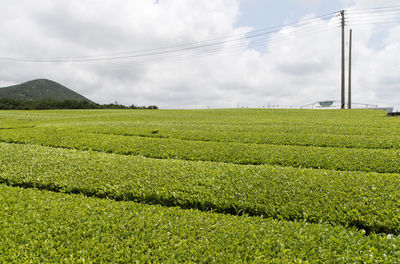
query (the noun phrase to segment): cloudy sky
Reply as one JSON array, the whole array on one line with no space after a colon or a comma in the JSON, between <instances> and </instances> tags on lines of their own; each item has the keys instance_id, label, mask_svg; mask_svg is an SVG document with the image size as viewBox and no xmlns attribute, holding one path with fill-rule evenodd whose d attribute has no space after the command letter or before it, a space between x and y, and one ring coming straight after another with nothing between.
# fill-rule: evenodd
<instances>
[{"instance_id":1,"label":"cloudy sky","mask_svg":"<svg viewBox=\"0 0 400 264\"><path fill-rule=\"evenodd\" d=\"M58 82L98 103L111 103L116 102L126 105L156 105L162 108L180 108L261 107L266 106L297 107L320 100L340 100L340 18L336 11L346 9L346 39L349 29L353 28L353 102L393 106L400 111L400 3L396 0L218 0L209 1L187 0L34 0L0 0L0 88L39 78L47 78Z\"/></svg>"}]
</instances>

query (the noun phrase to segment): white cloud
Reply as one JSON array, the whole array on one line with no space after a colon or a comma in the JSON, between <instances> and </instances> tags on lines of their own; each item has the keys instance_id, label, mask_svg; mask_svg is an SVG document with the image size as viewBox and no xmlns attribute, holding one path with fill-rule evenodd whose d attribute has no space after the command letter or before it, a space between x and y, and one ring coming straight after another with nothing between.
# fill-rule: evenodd
<instances>
[{"instance_id":1,"label":"white cloud","mask_svg":"<svg viewBox=\"0 0 400 264\"><path fill-rule=\"evenodd\" d=\"M250 43L243 40L233 53L229 41L215 56L199 56L203 53L187 52L183 55L173 53L156 56L156 62L137 58L116 63L69 63L49 64L43 63L23 64L0 61L0 85L8 85L36 78L49 78L61 83L97 102L106 103L117 101L124 104L148 105L153 104L166 108L234 107L238 104L253 107L270 105L291 106L300 106L317 100L336 99L340 98L340 30L332 25L338 18L327 20L313 20L315 26L301 32L300 37L288 38L299 30L289 26L270 36L271 42L265 42L266 50L265 54L245 46ZM138 51L211 39L220 36L239 36L250 28L234 28L239 12L239 0L198 1L194 0L161 0L157 4L153 1L131 1L113 0L97 1L61 0L19 1L3 0L0 4L0 9L5 10L5 15L0 18L0 57L60 57L113 54L130 51ZM400 105L396 99L400 97L399 81L400 71L398 64L400 53L399 41L400 27L387 28L379 47L371 45L371 38L380 32L380 27L368 25L354 27L354 66L353 77L354 101L395 105ZM348 6L369 7L367 1L346 1ZM388 5L390 1L381 1L380 5ZM322 31L316 34L312 34L316 28ZM311 19L309 14L304 20ZM323 30L331 26L330 30Z\"/></svg>"}]
</instances>

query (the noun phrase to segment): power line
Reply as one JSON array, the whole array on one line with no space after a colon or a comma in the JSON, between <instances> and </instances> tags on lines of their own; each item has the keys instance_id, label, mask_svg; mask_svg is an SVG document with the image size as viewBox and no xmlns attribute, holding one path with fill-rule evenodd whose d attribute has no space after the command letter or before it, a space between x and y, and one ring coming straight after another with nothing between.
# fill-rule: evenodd
<instances>
[{"instance_id":1,"label":"power line","mask_svg":"<svg viewBox=\"0 0 400 264\"><path fill-rule=\"evenodd\" d=\"M340 27L341 23L341 18L339 12L334 12L303 20L292 22L277 26L263 28L235 35L223 36L201 41L173 45L156 48L133 51L121 52L97 55L62 57L23 58L13 57L0 57L0 64L9 65L23 63L55 63L75 66L86 68L113 67L115 66L138 65L161 61L165 59L171 59L175 61L198 58L217 54L222 55L230 53L238 53L275 43L287 41L327 31L331 29ZM346 17L345 21L346 25L353 25L391 23L397 23L400 19L400 6L393 6L391 7L383 7L363 9L351 9L346 12Z\"/></svg>"},{"instance_id":2,"label":"power line","mask_svg":"<svg viewBox=\"0 0 400 264\"><path fill-rule=\"evenodd\" d=\"M353 14L351 12L346 20L347 25L362 25L379 24L394 23L398 23L400 20L400 10L398 11L389 13L371 14L366 13L360 14Z\"/></svg>"},{"instance_id":3,"label":"power line","mask_svg":"<svg viewBox=\"0 0 400 264\"><path fill-rule=\"evenodd\" d=\"M367 8L361 9L353 8L348 10L348 11L355 12L381 12L387 10L400 10L400 6L398 5L396 6L389 6L381 7Z\"/></svg>"},{"instance_id":4,"label":"power line","mask_svg":"<svg viewBox=\"0 0 400 264\"><path fill-rule=\"evenodd\" d=\"M298 27L306 27L316 22L334 17L335 13L332 13L308 19L277 26L251 31L237 36L214 38L214 39L202 41L176 45L159 48L131 52L113 53L118 55L116 56L105 55L89 56L63 57L39 58L26 58L4 57L0 57L0 61L17 62L51 63L66 62L85 62L108 61L152 56L163 55L180 52L200 50L205 48L212 47L221 46L228 43L233 43L242 41L246 41L257 38L273 34L280 31L281 29L292 25Z\"/></svg>"},{"instance_id":5,"label":"power line","mask_svg":"<svg viewBox=\"0 0 400 264\"><path fill-rule=\"evenodd\" d=\"M212 55L222 55L234 53L240 53L246 51L246 49L250 49L259 47L268 44L297 39L301 37L305 37L319 32L326 32L328 28L321 27L316 30L308 30L296 31L294 35L292 32L289 36L281 36L270 39L259 39L254 41L247 45L243 45L239 43L232 45L221 47L216 47L208 48L205 50L197 50L196 53L188 53L168 54L168 56L161 56L143 57L133 58L129 60L108 61L98 62L96 63L92 62L80 63L68 62L68 65L72 63L76 66L80 67L81 64L85 68L97 68L104 67L108 68L116 66L142 65L143 64L165 60L181 61L191 59L201 58ZM334 25L329 28L332 29L337 28L337 25Z\"/></svg>"},{"instance_id":6,"label":"power line","mask_svg":"<svg viewBox=\"0 0 400 264\"><path fill-rule=\"evenodd\" d=\"M397 23L400 18L400 6L390 6L388 7L381 7L362 9L350 9L347 13L347 17L346 22L350 25L372 24L391 23Z\"/></svg>"},{"instance_id":7,"label":"power line","mask_svg":"<svg viewBox=\"0 0 400 264\"><path fill-rule=\"evenodd\" d=\"M292 26L289 31L284 35L268 36L266 35L261 38L256 39L245 45L239 42L233 43L226 43L222 46L215 46L203 47L203 49L191 50L187 50L184 52L164 54L159 54L156 56L139 56L123 60L119 60L95 62L91 61L81 62L64 62L66 63L83 68L89 69L94 68L108 68L116 66L128 66L133 64L138 65L155 62L167 59L171 59L175 62L190 59L201 58L212 55L221 55L244 52L245 50L255 48L269 44L293 40L311 35L322 32L327 32L328 30L338 28L339 24L338 22L327 26L321 22L321 23L312 26L296 28ZM14 64L19 62L9 62Z\"/></svg>"},{"instance_id":8,"label":"power line","mask_svg":"<svg viewBox=\"0 0 400 264\"><path fill-rule=\"evenodd\" d=\"M363 19L380 18L392 18L399 17L400 15L400 10L399 12L388 14L373 15L369 14L356 15L352 15L351 13L346 14L348 15L348 19Z\"/></svg>"},{"instance_id":9,"label":"power line","mask_svg":"<svg viewBox=\"0 0 400 264\"><path fill-rule=\"evenodd\" d=\"M166 59L170 59L174 61L174 62L183 61L190 59L192 60L207 57L211 55L221 55L221 56L234 53L238 53L247 51L249 49L253 49L258 47L265 46L268 42L268 44L281 42L296 39L303 37L309 36L316 33L321 32L326 32L326 28L318 31L311 32L307 33L299 34L297 36L293 36L284 38L277 38L272 41L264 40L262 39L245 47L237 45L238 46L233 46L228 49L224 48L221 53L221 49L217 49L205 51L201 53L195 54L181 54L180 56L176 56L168 58L164 57L159 57L140 59L132 61L124 62L120 61L114 62L108 62L100 67L110 68L116 66L137 66L153 62L158 62ZM99 64L94 64L87 66L90 68L99 68ZM338 27L336 25L335 27L331 27L331 29Z\"/></svg>"},{"instance_id":10,"label":"power line","mask_svg":"<svg viewBox=\"0 0 400 264\"><path fill-rule=\"evenodd\" d=\"M348 24L351 26L356 25L358 26L359 25L372 25L389 24L393 24L397 23L396 24L400 22L400 18L399 20L387 21L378 21L362 22L356 22Z\"/></svg>"}]
</instances>

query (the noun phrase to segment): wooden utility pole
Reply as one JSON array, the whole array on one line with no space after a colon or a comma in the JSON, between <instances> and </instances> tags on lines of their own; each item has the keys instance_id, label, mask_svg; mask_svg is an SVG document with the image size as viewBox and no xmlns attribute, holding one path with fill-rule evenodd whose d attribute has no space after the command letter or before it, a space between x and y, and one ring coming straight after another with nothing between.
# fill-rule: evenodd
<instances>
[{"instance_id":1,"label":"wooden utility pole","mask_svg":"<svg viewBox=\"0 0 400 264\"><path fill-rule=\"evenodd\" d=\"M348 82L348 109L351 109L351 79L352 55L352 29L350 29L349 42L349 59Z\"/></svg>"},{"instance_id":2,"label":"wooden utility pole","mask_svg":"<svg viewBox=\"0 0 400 264\"><path fill-rule=\"evenodd\" d=\"M340 10L341 20L341 25L342 33L341 46L342 44L341 51L341 109L345 109L345 12L343 9L341 12Z\"/></svg>"}]
</instances>

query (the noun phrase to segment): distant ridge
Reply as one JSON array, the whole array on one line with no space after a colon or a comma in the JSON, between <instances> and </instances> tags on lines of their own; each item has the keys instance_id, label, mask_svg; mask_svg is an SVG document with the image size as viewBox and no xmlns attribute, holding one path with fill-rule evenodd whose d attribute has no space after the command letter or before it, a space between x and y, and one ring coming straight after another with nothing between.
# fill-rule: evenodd
<instances>
[{"instance_id":1,"label":"distant ridge","mask_svg":"<svg viewBox=\"0 0 400 264\"><path fill-rule=\"evenodd\" d=\"M8 87L0 88L0 98L7 98L17 100L33 100L31 101L48 99L57 100L67 100L86 101L92 103L92 101L81 95L58 83L50 80L44 79L38 79L30 81L24 83Z\"/></svg>"}]
</instances>

